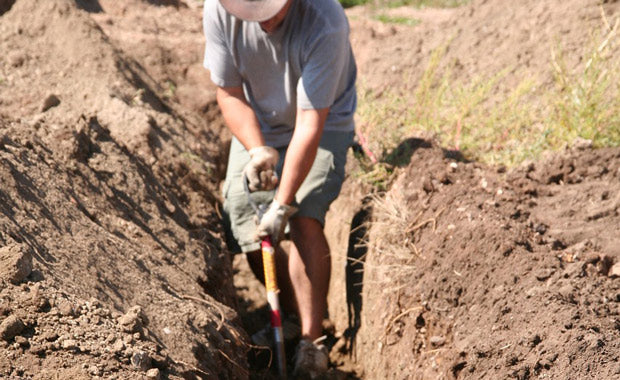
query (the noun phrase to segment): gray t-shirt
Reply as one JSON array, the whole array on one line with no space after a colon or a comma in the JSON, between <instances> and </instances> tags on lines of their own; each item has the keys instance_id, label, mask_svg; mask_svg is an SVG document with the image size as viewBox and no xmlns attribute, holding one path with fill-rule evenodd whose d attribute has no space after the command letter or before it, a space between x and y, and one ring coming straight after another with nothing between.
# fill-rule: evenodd
<instances>
[{"instance_id":1,"label":"gray t-shirt","mask_svg":"<svg viewBox=\"0 0 620 380\"><path fill-rule=\"evenodd\" d=\"M319 109L331 107L324 129L331 131L352 131L354 127L353 115L356 107L356 67L349 40L349 25L341 5L335 0L293 0L286 17L278 29L272 34L265 33L258 23L240 20L227 13L218 0L205 0L203 21L206 43L204 66L210 70L212 82L221 87L243 86L246 98L255 112L268 145L279 147L289 144L294 127L297 108L306 109Z\"/></svg>"}]
</instances>

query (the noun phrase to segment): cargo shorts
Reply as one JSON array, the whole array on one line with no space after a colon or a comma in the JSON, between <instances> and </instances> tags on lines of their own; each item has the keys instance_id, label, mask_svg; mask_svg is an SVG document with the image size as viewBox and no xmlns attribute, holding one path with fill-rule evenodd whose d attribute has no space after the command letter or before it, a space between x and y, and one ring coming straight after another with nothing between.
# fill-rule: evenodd
<instances>
[{"instance_id":1,"label":"cargo shorts","mask_svg":"<svg viewBox=\"0 0 620 380\"><path fill-rule=\"evenodd\" d=\"M293 204L299 210L291 217L307 217L315 219L324 227L325 217L330 205L337 197L341 189L344 179L347 151L353 142L354 132L346 132L324 131L319 146L315 160L307 176L297 192ZM234 253L255 251L260 249L260 242L255 239L256 225L255 212L249 202L243 186L242 177L242 170L249 161L250 157L246 149L237 139L233 137L231 144L226 177L223 187L224 202L223 207L223 218L227 243L230 251ZM275 191L260 191L250 194L256 204L269 204L275 195ZM280 157L276 167L276 171L280 179L287 147L278 148Z\"/></svg>"}]
</instances>

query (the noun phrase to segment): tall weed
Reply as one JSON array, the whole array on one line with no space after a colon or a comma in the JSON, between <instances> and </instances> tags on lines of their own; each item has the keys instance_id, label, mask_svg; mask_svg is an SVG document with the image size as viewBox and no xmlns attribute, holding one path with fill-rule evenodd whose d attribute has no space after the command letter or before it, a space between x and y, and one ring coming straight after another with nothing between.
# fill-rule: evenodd
<instances>
[{"instance_id":1,"label":"tall weed","mask_svg":"<svg viewBox=\"0 0 620 380\"><path fill-rule=\"evenodd\" d=\"M493 75L474 78L466 82L459 81L450 69L450 64L444 65L445 46L433 51L425 71L412 90L387 90L379 95L361 86L359 114L361 130L367 135L371 146L383 159L382 173L373 173L372 181L381 184L391 176L391 166L398 164L390 151L411 134L430 133L445 147L459 149L468 158L490 163L511 166L529 159L536 159L543 151L557 149L571 144L576 138L589 139L596 147L620 145L620 58L616 49L618 22L612 27L607 26L604 33L594 37L592 46L584 55L583 64L569 71L560 46L554 49L550 58L555 80L555 85L545 87L537 77L524 79L508 92L501 91L511 67Z\"/></svg>"}]
</instances>

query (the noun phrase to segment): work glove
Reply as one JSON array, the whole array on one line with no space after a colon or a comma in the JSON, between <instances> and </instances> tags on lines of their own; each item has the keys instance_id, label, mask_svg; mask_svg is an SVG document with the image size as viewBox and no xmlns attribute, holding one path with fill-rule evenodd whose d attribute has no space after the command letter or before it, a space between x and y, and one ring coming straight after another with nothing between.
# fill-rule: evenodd
<instances>
[{"instance_id":1,"label":"work glove","mask_svg":"<svg viewBox=\"0 0 620 380\"><path fill-rule=\"evenodd\" d=\"M275 172L275 165L277 164L279 157L278 151L272 147L264 146L249 149L249 154L251 158L249 162L243 169L243 175L247 178L249 190L252 192L261 190L264 191L276 189L277 181L277 176Z\"/></svg>"},{"instance_id":2,"label":"work glove","mask_svg":"<svg viewBox=\"0 0 620 380\"><path fill-rule=\"evenodd\" d=\"M284 204L281 204L274 199L262 217L257 228L257 236L259 239L267 236L271 237L272 244L276 245L283 237L284 230L287 224L289 217L297 211L296 207Z\"/></svg>"}]
</instances>

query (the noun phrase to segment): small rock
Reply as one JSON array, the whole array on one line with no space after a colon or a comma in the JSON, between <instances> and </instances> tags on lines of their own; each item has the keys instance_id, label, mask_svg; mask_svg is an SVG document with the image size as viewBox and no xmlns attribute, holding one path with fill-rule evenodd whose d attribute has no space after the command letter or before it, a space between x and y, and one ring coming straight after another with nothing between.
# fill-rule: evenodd
<instances>
[{"instance_id":1,"label":"small rock","mask_svg":"<svg viewBox=\"0 0 620 380\"><path fill-rule=\"evenodd\" d=\"M593 144L592 140L588 139L585 139L581 137L576 137L578 138L574 139L572 144L575 149L579 150L583 150L592 148Z\"/></svg>"},{"instance_id":2,"label":"small rock","mask_svg":"<svg viewBox=\"0 0 620 380\"><path fill-rule=\"evenodd\" d=\"M159 369L155 368L151 368L153 369L149 369L146 374L147 379L152 380L159 380L161 379L161 375Z\"/></svg>"},{"instance_id":3,"label":"small rock","mask_svg":"<svg viewBox=\"0 0 620 380\"><path fill-rule=\"evenodd\" d=\"M92 375L97 376L101 376L102 372L100 368L99 367L95 365L91 365L90 367L89 365L88 372Z\"/></svg>"},{"instance_id":4,"label":"small rock","mask_svg":"<svg viewBox=\"0 0 620 380\"><path fill-rule=\"evenodd\" d=\"M16 336L15 339L15 343L22 347L26 347L29 346L29 343L27 338L20 336Z\"/></svg>"},{"instance_id":5,"label":"small rock","mask_svg":"<svg viewBox=\"0 0 620 380\"><path fill-rule=\"evenodd\" d=\"M29 352L34 355L41 356L44 354L46 349L45 348L42 344L33 344L35 345L31 345Z\"/></svg>"},{"instance_id":6,"label":"small rock","mask_svg":"<svg viewBox=\"0 0 620 380\"><path fill-rule=\"evenodd\" d=\"M45 99L43 103L41 108L41 112L45 112L51 108L58 106L60 103L60 99L54 94L49 94Z\"/></svg>"},{"instance_id":7,"label":"small rock","mask_svg":"<svg viewBox=\"0 0 620 380\"><path fill-rule=\"evenodd\" d=\"M124 350L125 346L124 342L120 339L117 339L111 348L111 352L118 354L122 352Z\"/></svg>"},{"instance_id":8,"label":"small rock","mask_svg":"<svg viewBox=\"0 0 620 380\"><path fill-rule=\"evenodd\" d=\"M68 350L72 350L77 348L77 341L72 339L67 339L62 341L62 348Z\"/></svg>"},{"instance_id":9,"label":"small rock","mask_svg":"<svg viewBox=\"0 0 620 380\"><path fill-rule=\"evenodd\" d=\"M28 246L24 244L15 243L17 244L10 244L0 248L0 278L8 281L16 285L23 281L32 271L32 257Z\"/></svg>"},{"instance_id":10,"label":"small rock","mask_svg":"<svg viewBox=\"0 0 620 380\"><path fill-rule=\"evenodd\" d=\"M22 321L17 317L12 315L3 320L0 324L0 339L7 341L9 341L19 334L25 327Z\"/></svg>"},{"instance_id":11,"label":"small rock","mask_svg":"<svg viewBox=\"0 0 620 380\"><path fill-rule=\"evenodd\" d=\"M123 338L123 342L127 345L131 345L134 341L134 339L132 335L125 335Z\"/></svg>"},{"instance_id":12,"label":"small rock","mask_svg":"<svg viewBox=\"0 0 620 380\"><path fill-rule=\"evenodd\" d=\"M615 264L609 269L608 276L613 278L620 277L620 262L619 262Z\"/></svg>"},{"instance_id":13,"label":"small rock","mask_svg":"<svg viewBox=\"0 0 620 380\"><path fill-rule=\"evenodd\" d=\"M444 345L446 340L445 337L441 336L433 336L431 337L430 337L429 341L432 347L440 347Z\"/></svg>"},{"instance_id":14,"label":"small rock","mask_svg":"<svg viewBox=\"0 0 620 380\"><path fill-rule=\"evenodd\" d=\"M135 351L131 357L131 362L134 367L138 368L143 371L146 371L151 368L151 359L147 353L143 351Z\"/></svg>"},{"instance_id":15,"label":"small rock","mask_svg":"<svg viewBox=\"0 0 620 380\"><path fill-rule=\"evenodd\" d=\"M127 313L123 315L118 319L118 323L120 324L123 331L131 333L138 332L142 329L143 325L144 315L141 308L138 306L133 306Z\"/></svg>"},{"instance_id":16,"label":"small rock","mask_svg":"<svg viewBox=\"0 0 620 380\"><path fill-rule=\"evenodd\" d=\"M545 234L548 229L548 226L543 223L539 223L535 228L535 230L538 234L543 235Z\"/></svg>"},{"instance_id":17,"label":"small rock","mask_svg":"<svg viewBox=\"0 0 620 380\"><path fill-rule=\"evenodd\" d=\"M72 303L66 300L63 300L59 302L58 307L60 313L64 316L74 316L75 312L74 307Z\"/></svg>"},{"instance_id":18,"label":"small rock","mask_svg":"<svg viewBox=\"0 0 620 380\"><path fill-rule=\"evenodd\" d=\"M535 276L539 281L544 281L551 277L553 275L554 271L553 269L547 268L543 268L536 271Z\"/></svg>"},{"instance_id":19,"label":"small rock","mask_svg":"<svg viewBox=\"0 0 620 380\"><path fill-rule=\"evenodd\" d=\"M57 333L52 331L47 331L41 335L42 339L47 340L45 341L51 342L55 341L59 337Z\"/></svg>"}]
</instances>

